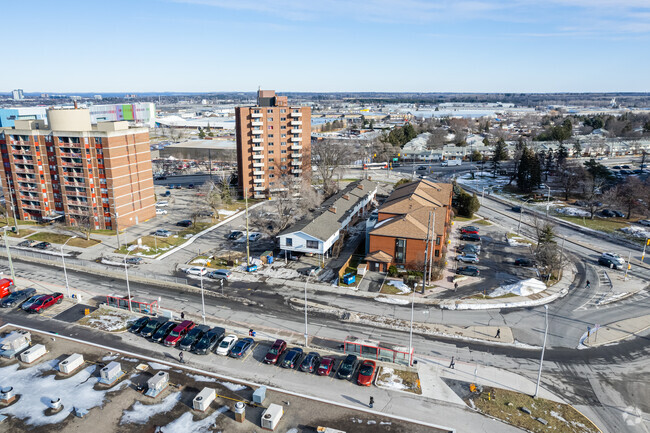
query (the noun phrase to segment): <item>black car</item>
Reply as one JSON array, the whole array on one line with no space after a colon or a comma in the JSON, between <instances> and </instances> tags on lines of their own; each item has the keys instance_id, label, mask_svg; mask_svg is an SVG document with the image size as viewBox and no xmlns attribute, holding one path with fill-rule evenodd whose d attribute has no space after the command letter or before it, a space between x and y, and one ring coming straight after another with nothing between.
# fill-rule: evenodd
<instances>
[{"instance_id":1,"label":"black car","mask_svg":"<svg viewBox=\"0 0 650 433\"><path fill-rule=\"evenodd\" d=\"M613 166L612 169L620 170L622 167L617 165L618 166Z\"/></svg>"},{"instance_id":2,"label":"black car","mask_svg":"<svg viewBox=\"0 0 650 433\"><path fill-rule=\"evenodd\" d=\"M515 259L514 264L516 266L528 267L532 267L536 265L536 264L533 260L526 258L519 258Z\"/></svg>"},{"instance_id":3,"label":"black car","mask_svg":"<svg viewBox=\"0 0 650 433\"><path fill-rule=\"evenodd\" d=\"M244 233L240 231L233 231L226 237L230 240L236 240L244 236Z\"/></svg>"},{"instance_id":4,"label":"black car","mask_svg":"<svg viewBox=\"0 0 650 433\"><path fill-rule=\"evenodd\" d=\"M146 316L143 316L138 319L129 327L129 331L133 333L138 333L146 326L150 319Z\"/></svg>"},{"instance_id":5,"label":"black car","mask_svg":"<svg viewBox=\"0 0 650 433\"><path fill-rule=\"evenodd\" d=\"M48 242L41 242L34 245L33 244L33 248L44 250L50 247L52 245Z\"/></svg>"},{"instance_id":6,"label":"black car","mask_svg":"<svg viewBox=\"0 0 650 433\"><path fill-rule=\"evenodd\" d=\"M151 335L151 340L155 342L159 342L163 341L174 328L178 323L173 322L169 321L156 330L152 336Z\"/></svg>"},{"instance_id":7,"label":"black car","mask_svg":"<svg viewBox=\"0 0 650 433\"><path fill-rule=\"evenodd\" d=\"M602 217L609 218L615 217L616 215L613 211L606 209L605 209L600 212L600 213Z\"/></svg>"},{"instance_id":8,"label":"black car","mask_svg":"<svg viewBox=\"0 0 650 433\"><path fill-rule=\"evenodd\" d=\"M474 242L479 242L482 240L481 239L480 235L472 233L463 233L462 235L461 233L460 239L462 240Z\"/></svg>"},{"instance_id":9,"label":"black car","mask_svg":"<svg viewBox=\"0 0 650 433\"><path fill-rule=\"evenodd\" d=\"M194 352L198 354L206 354L210 352L225 335L225 329L220 327L214 327L207 332L203 334L201 338L196 344L194 348Z\"/></svg>"},{"instance_id":10,"label":"black car","mask_svg":"<svg viewBox=\"0 0 650 433\"><path fill-rule=\"evenodd\" d=\"M628 165L623 165L622 168L625 169L630 169L630 166Z\"/></svg>"},{"instance_id":11,"label":"black car","mask_svg":"<svg viewBox=\"0 0 650 433\"><path fill-rule=\"evenodd\" d=\"M188 189L193 189L195 188L194 184L189 184L188 187Z\"/></svg>"},{"instance_id":12,"label":"black car","mask_svg":"<svg viewBox=\"0 0 650 433\"><path fill-rule=\"evenodd\" d=\"M157 176L153 179L156 180L166 180L167 178L166 176L162 175L158 176Z\"/></svg>"},{"instance_id":13,"label":"black car","mask_svg":"<svg viewBox=\"0 0 650 433\"><path fill-rule=\"evenodd\" d=\"M625 216L625 214L623 212L616 210L611 211L614 213L615 217L622 218L626 217Z\"/></svg>"},{"instance_id":14,"label":"black car","mask_svg":"<svg viewBox=\"0 0 650 433\"><path fill-rule=\"evenodd\" d=\"M182 189L182 186L180 184L176 184L175 187L175 189Z\"/></svg>"},{"instance_id":15,"label":"black car","mask_svg":"<svg viewBox=\"0 0 650 433\"><path fill-rule=\"evenodd\" d=\"M203 334L207 333L210 329L210 327L206 325L201 325L193 328L185 335L178 345L179 350L191 351L198 342L202 338Z\"/></svg>"},{"instance_id":16,"label":"black car","mask_svg":"<svg viewBox=\"0 0 650 433\"><path fill-rule=\"evenodd\" d=\"M177 221L176 226L185 227L191 227L192 225L192 220L182 220L178 222Z\"/></svg>"},{"instance_id":17,"label":"black car","mask_svg":"<svg viewBox=\"0 0 650 433\"><path fill-rule=\"evenodd\" d=\"M19 290L11 293L0 301L0 307L5 308L11 308L19 305L23 302L36 294L36 290L32 288L26 288L28 289Z\"/></svg>"},{"instance_id":18,"label":"black car","mask_svg":"<svg viewBox=\"0 0 650 433\"><path fill-rule=\"evenodd\" d=\"M458 267L456 270L456 274L468 276L479 276L480 272L478 268L474 266L464 266L462 267Z\"/></svg>"},{"instance_id":19,"label":"black car","mask_svg":"<svg viewBox=\"0 0 650 433\"><path fill-rule=\"evenodd\" d=\"M162 316L161 316L150 319L148 322L140 331L140 336L147 338L151 338L158 329L169 321L169 319Z\"/></svg>"},{"instance_id":20,"label":"black car","mask_svg":"<svg viewBox=\"0 0 650 433\"><path fill-rule=\"evenodd\" d=\"M286 354L280 366L284 368L289 368L294 369L298 363L304 351L300 348L291 348Z\"/></svg>"},{"instance_id":21,"label":"black car","mask_svg":"<svg viewBox=\"0 0 650 433\"><path fill-rule=\"evenodd\" d=\"M622 267L620 264L609 258L601 256L598 260L598 264L609 267L611 269L621 269Z\"/></svg>"},{"instance_id":22,"label":"black car","mask_svg":"<svg viewBox=\"0 0 650 433\"><path fill-rule=\"evenodd\" d=\"M427 170L427 167L425 166L419 166L417 169L418 171Z\"/></svg>"},{"instance_id":23,"label":"black car","mask_svg":"<svg viewBox=\"0 0 650 433\"><path fill-rule=\"evenodd\" d=\"M353 375L356 369L358 364L358 360L357 356L353 355L347 355L345 359L342 362L336 374L339 379L350 379Z\"/></svg>"},{"instance_id":24,"label":"black car","mask_svg":"<svg viewBox=\"0 0 650 433\"><path fill-rule=\"evenodd\" d=\"M230 351L228 356L235 358L241 358L254 344L254 340L251 338L243 338L245 339L238 340Z\"/></svg>"},{"instance_id":25,"label":"black car","mask_svg":"<svg viewBox=\"0 0 650 433\"><path fill-rule=\"evenodd\" d=\"M319 367L321 357L318 353L314 352L309 352L304 358L299 368L301 371L306 372L312 373Z\"/></svg>"},{"instance_id":26,"label":"black car","mask_svg":"<svg viewBox=\"0 0 650 433\"><path fill-rule=\"evenodd\" d=\"M514 212L521 213L522 211L522 207L520 206L515 206L510 209Z\"/></svg>"}]
</instances>

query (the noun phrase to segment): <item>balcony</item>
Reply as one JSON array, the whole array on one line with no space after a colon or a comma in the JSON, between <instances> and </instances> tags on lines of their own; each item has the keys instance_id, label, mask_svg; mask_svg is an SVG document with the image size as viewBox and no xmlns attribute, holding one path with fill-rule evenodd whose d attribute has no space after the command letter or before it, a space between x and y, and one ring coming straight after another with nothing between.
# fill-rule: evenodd
<instances>
[{"instance_id":1,"label":"balcony","mask_svg":"<svg viewBox=\"0 0 650 433\"><path fill-rule=\"evenodd\" d=\"M300 120L293 120L290 122L291 126L300 126L302 125L302 121Z\"/></svg>"},{"instance_id":2,"label":"balcony","mask_svg":"<svg viewBox=\"0 0 650 433\"><path fill-rule=\"evenodd\" d=\"M70 196L87 197L87 193L84 191L69 191L67 190L63 192L64 197L65 196Z\"/></svg>"},{"instance_id":3,"label":"balcony","mask_svg":"<svg viewBox=\"0 0 650 433\"><path fill-rule=\"evenodd\" d=\"M252 150L256 152L260 152L264 151L264 147L262 146L254 146L253 145Z\"/></svg>"},{"instance_id":4,"label":"balcony","mask_svg":"<svg viewBox=\"0 0 650 433\"><path fill-rule=\"evenodd\" d=\"M291 156L293 158L302 158L302 154L300 153L292 153Z\"/></svg>"},{"instance_id":5,"label":"balcony","mask_svg":"<svg viewBox=\"0 0 650 433\"><path fill-rule=\"evenodd\" d=\"M291 163L292 166L299 166L303 163L301 161L297 160L292 160Z\"/></svg>"},{"instance_id":6,"label":"balcony","mask_svg":"<svg viewBox=\"0 0 650 433\"><path fill-rule=\"evenodd\" d=\"M84 157L83 156L81 153L79 153L62 152L62 150L59 154L61 157L76 158L80 159Z\"/></svg>"},{"instance_id":7,"label":"balcony","mask_svg":"<svg viewBox=\"0 0 650 433\"><path fill-rule=\"evenodd\" d=\"M255 121L255 120L251 122L251 125L255 127L260 127L264 125L264 122L260 121Z\"/></svg>"},{"instance_id":8,"label":"balcony","mask_svg":"<svg viewBox=\"0 0 650 433\"><path fill-rule=\"evenodd\" d=\"M81 161L61 161L60 165L64 167L83 167L83 162Z\"/></svg>"},{"instance_id":9,"label":"balcony","mask_svg":"<svg viewBox=\"0 0 650 433\"><path fill-rule=\"evenodd\" d=\"M36 184L26 183L20 183L18 186L18 190L22 192L39 192L38 187L37 189Z\"/></svg>"},{"instance_id":10,"label":"balcony","mask_svg":"<svg viewBox=\"0 0 650 433\"><path fill-rule=\"evenodd\" d=\"M253 178L253 182L257 184L261 184L265 182L265 180L263 179L259 179L255 178L254 180Z\"/></svg>"},{"instance_id":11,"label":"balcony","mask_svg":"<svg viewBox=\"0 0 650 433\"><path fill-rule=\"evenodd\" d=\"M294 112L290 113L290 116L296 118L300 118L302 117L302 113L300 112Z\"/></svg>"},{"instance_id":12,"label":"balcony","mask_svg":"<svg viewBox=\"0 0 650 433\"><path fill-rule=\"evenodd\" d=\"M32 152L30 147L24 146L12 146L11 151L12 154L17 155L32 155Z\"/></svg>"},{"instance_id":13,"label":"balcony","mask_svg":"<svg viewBox=\"0 0 650 433\"><path fill-rule=\"evenodd\" d=\"M264 175L265 173L265 171L263 170L254 170L253 173L253 175Z\"/></svg>"},{"instance_id":14,"label":"balcony","mask_svg":"<svg viewBox=\"0 0 650 433\"><path fill-rule=\"evenodd\" d=\"M21 182L25 182L32 183L36 181L35 175L34 177L25 177L17 176L17 181Z\"/></svg>"},{"instance_id":15,"label":"balcony","mask_svg":"<svg viewBox=\"0 0 650 433\"><path fill-rule=\"evenodd\" d=\"M302 137L292 137L289 139L293 142L300 142L302 141Z\"/></svg>"},{"instance_id":16,"label":"balcony","mask_svg":"<svg viewBox=\"0 0 650 433\"><path fill-rule=\"evenodd\" d=\"M302 145L298 144L295 144L295 143L291 145L291 149L294 150L300 150L302 149Z\"/></svg>"},{"instance_id":17,"label":"balcony","mask_svg":"<svg viewBox=\"0 0 650 433\"><path fill-rule=\"evenodd\" d=\"M255 143L263 143L264 141L264 139L260 137L256 137L252 139L252 142Z\"/></svg>"},{"instance_id":18,"label":"balcony","mask_svg":"<svg viewBox=\"0 0 650 433\"><path fill-rule=\"evenodd\" d=\"M24 164L33 165L35 164L34 159L30 158L26 158L19 156L14 156L14 160L15 164Z\"/></svg>"},{"instance_id":19,"label":"balcony","mask_svg":"<svg viewBox=\"0 0 650 433\"><path fill-rule=\"evenodd\" d=\"M298 168L294 168L290 171L295 174L299 174L303 172L303 170Z\"/></svg>"},{"instance_id":20,"label":"balcony","mask_svg":"<svg viewBox=\"0 0 650 433\"><path fill-rule=\"evenodd\" d=\"M293 134L300 134L302 133L302 129L291 129L290 133L291 132Z\"/></svg>"},{"instance_id":21,"label":"balcony","mask_svg":"<svg viewBox=\"0 0 650 433\"><path fill-rule=\"evenodd\" d=\"M39 201L39 197L36 193L36 195L29 195L19 194L20 199L24 200Z\"/></svg>"},{"instance_id":22,"label":"balcony","mask_svg":"<svg viewBox=\"0 0 650 433\"><path fill-rule=\"evenodd\" d=\"M254 129L250 132L252 132L252 134L257 135L261 135L263 132L263 130L261 129Z\"/></svg>"},{"instance_id":23,"label":"balcony","mask_svg":"<svg viewBox=\"0 0 650 433\"><path fill-rule=\"evenodd\" d=\"M254 160L259 160L264 159L264 155L253 154L255 155L252 156Z\"/></svg>"},{"instance_id":24,"label":"balcony","mask_svg":"<svg viewBox=\"0 0 650 433\"><path fill-rule=\"evenodd\" d=\"M85 201L71 198L67 198L67 204L70 206L77 206L88 207L88 201Z\"/></svg>"},{"instance_id":25,"label":"balcony","mask_svg":"<svg viewBox=\"0 0 650 433\"><path fill-rule=\"evenodd\" d=\"M25 174L31 174L35 175L36 174L34 169L23 167L22 168L16 167L14 171L18 174L18 173Z\"/></svg>"},{"instance_id":26,"label":"balcony","mask_svg":"<svg viewBox=\"0 0 650 433\"><path fill-rule=\"evenodd\" d=\"M263 168L264 166L264 162L253 162L253 167L258 168Z\"/></svg>"},{"instance_id":27,"label":"balcony","mask_svg":"<svg viewBox=\"0 0 650 433\"><path fill-rule=\"evenodd\" d=\"M251 113L251 117L254 118L261 118L263 117L263 113Z\"/></svg>"},{"instance_id":28,"label":"balcony","mask_svg":"<svg viewBox=\"0 0 650 433\"><path fill-rule=\"evenodd\" d=\"M39 203L37 202L32 202L24 203L26 202L21 202L21 207L24 209L28 209L40 211L41 209L41 207Z\"/></svg>"},{"instance_id":29,"label":"balcony","mask_svg":"<svg viewBox=\"0 0 650 433\"><path fill-rule=\"evenodd\" d=\"M83 182L67 181L63 181L64 185L67 186L81 187L85 188L86 186L87 185Z\"/></svg>"},{"instance_id":30,"label":"balcony","mask_svg":"<svg viewBox=\"0 0 650 433\"><path fill-rule=\"evenodd\" d=\"M254 186L253 189L255 191L264 191L267 189L263 186Z\"/></svg>"}]
</instances>

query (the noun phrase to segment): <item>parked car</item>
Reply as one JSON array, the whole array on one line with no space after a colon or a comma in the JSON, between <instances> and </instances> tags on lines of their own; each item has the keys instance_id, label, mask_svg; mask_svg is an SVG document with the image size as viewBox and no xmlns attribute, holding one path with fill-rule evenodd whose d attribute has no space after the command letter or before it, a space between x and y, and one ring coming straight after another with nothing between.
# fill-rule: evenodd
<instances>
[{"instance_id":1,"label":"parked car","mask_svg":"<svg viewBox=\"0 0 650 433\"><path fill-rule=\"evenodd\" d=\"M316 352L309 352L304 358L300 365L300 370L304 372L313 373L317 369L320 362L321 356Z\"/></svg>"},{"instance_id":2,"label":"parked car","mask_svg":"<svg viewBox=\"0 0 650 433\"><path fill-rule=\"evenodd\" d=\"M647 219L643 220L638 220L637 223L645 226L650 226L650 219Z\"/></svg>"},{"instance_id":3,"label":"parked car","mask_svg":"<svg viewBox=\"0 0 650 433\"><path fill-rule=\"evenodd\" d=\"M56 304L60 304L63 299L63 294L57 292L52 294L42 296L30 306L27 312L32 313L43 313L47 309Z\"/></svg>"},{"instance_id":4,"label":"parked car","mask_svg":"<svg viewBox=\"0 0 650 433\"><path fill-rule=\"evenodd\" d=\"M162 229L158 229L152 234L155 236L162 237L166 238L171 236L172 234L172 232L168 230Z\"/></svg>"},{"instance_id":5,"label":"parked car","mask_svg":"<svg viewBox=\"0 0 650 433\"><path fill-rule=\"evenodd\" d=\"M39 243L38 241L30 240L25 240L19 243L18 244L19 247L32 247L38 243Z\"/></svg>"},{"instance_id":6,"label":"parked car","mask_svg":"<svg viewBox=\"0 0 650 433\"><path fill-rule=\"evenodd\" d=\"M522 212L522 207L520 206L515 206L511 208L512 211L518 213Z\"/></svg>"},{"instance_id":7,"label":"parked car","mask_svg":"<svg viewBox=\"0 0 650 433\"><path fill-rule=\"evenodd\" d=\"M254 339L247 337L237 341L230 351L229 356L235 358L240 358L245 355L248 350L252 348L254 344Z\"/></svg>"},{"instance_id":8,"label":"parked car","mask_svg":"<svg viewBox=\"0 0 650 433\"><path fill-rule=\"evenodd\" d=\"M625 260L619 255L615 253L606 252L602 252L602 257L609 259L622 266L625 264Z\"/></svg>"},{"instance_id":9,"label":"parked car","mask_svg":"<svg viewBox=\"0 0 650 433\"><path fill-rule=\"evenodd\" d=\"M136 333L136 334L140 332L147 324L149 321L149 317L147 316L143 316L134 321L128 328L129 332Z\"/></svg>"},{"instance_id":10,"label":"parked car","mask_svg":"<svg viewBox=\"0 0 650 433\"><path fill-rule=\"evenodd\" d=\"M1 279L0 280L0 298L7 296L11 293L11 289L14 285L14 281L8 278L3 278Z\"/></svg>"},{"instance_id":11,"label":"parked car","mask_svg":"<svg viewBox=\"0 0 650 433\"><path fill-rule=\"evenodd\" d=\"M142 263L143 259L140 257L129 257L125 260L127 264L136 265L138 265Z\"/></svg>"},{"instance_id":12,"label":"parked car","mask_svg":"<svg viewBox=\"0 0 650 433\"><path fill-rule=\"evenodd\" d=\"M317 374L321 376L329 376L331 373L335 364L336 360L336 358L332 356L327 356L322 358L319 366L317 370Z\"/></svg>"},{"instance_id":13,"label":"parked car","mask_svg":"<svg viewBox=\"0 0 650 433\"><path fill-rule=\"evenodd\" d=\"M147 323L140 331L140 335L145 338L149 338L153 336L157 330L170 321L168 318L163 316L159 316L150 319Z\"/></svg>"},{"instance_id":14,"label":"parked car","mask_svg":"<svg viewBox=\"0 0 650 433\"><path fill-rule=\"evenodd\" d=\"M182 189L182 185L180 184L176 184L174 188L177 189Z\"/></svg>"},{"instance_id":15,"label":"parked car","mask_svg":"<svg viewBox=\"0 0 650 433\"><path fill-rule=\"evenodd\" d=\"M164 209L157 208L156 211L156 215L167 215L168 213L168 211Z\"/></svg>"},{"instance_id":16,"label":"parked car","mask_svg":"<svg viewBox=\"0 0 650 433\"><path fill-rule=\"evenodd\" d=\"M174 347L178 342L182 340L185 335L195 326L194 322L189 320L185 320L175 327L174 327L164 340L164 345L170 347Z\"/></svg>"},{"instance_id":17,"label":"parked car","mask_svg":"<svg viewBox=\"0 0 650 433\"><path fill-rule=\"evenodd\" d=\"M205 333L207 333L211 328L207 325L199 325L190 330L180 342L179 341L178 347L180 350L191 351Z\"/></svg>"},{"instance_id":18,"label":"parked car","mask_svg":"<svg viewBox=\"0 0 650 433\"><path fill-rule=\"evenodd\" d=\"M478 268L474 266L464 266L462 267L458 267L456 270L456 274L468 276L479 276L480 272Z\"/></svg>"},{"instance_id":19,"label":"parked car","mask_svg":"<svg viewBox=\"0 0 650 433\"><path fill-rule=\"evenodd\" d=\"M177 221L176 226L183 227L191 227L193 223L192 224L192 220L182 220L178 222Z\"/></svg>"},{"instance_id":20,"label":"parked car","mask_svg":"<svg viewBox=\"0 0 650 433\"><path fill-rule=\"evenodd\" d=\"M622 165L622 168L625 169L630 169L630 166L628 165Z\"/></svg>"},{"instance_id":21,"label":"parked car","mask_svg":"<svg viewBox=\"0 0 650 433\"><path fill-rule=\"evenodd\" d=\"M427 170L427 167L425 166L420 166L416 169L419 171L422 171Z\"/></svg>"},{"instance_id":22,"label":"parked car","mask_svg":"<svg viewBox=\"0 0 650 433\"><path fill-rule=\"evenodd\" d=\"M349 354L343 361L337 372L337 377L340 379L350 379L353 375L355 371L358 364L358 360L357 356Z\"/></svg>"},{"instance_id":23,"label":"parked car","mask_svg":"<svg viewBox=\"0 0 650 433\"><path fill-rule=\"evenodd\" d=\"M184 272L189 275L194 275L201 276L201 275L205 276L208 272L206 267L204 267L192 266L192 267L185 269Z\"/></svg>"},{"instance_id":24,"label":"parked car","mask_svg":"<svg viewBox=\"0 0 650 433\"><path fill-rule=\"evenodd\" d=\"M600 214L601 216L607 218L611 218L616 216L616 214L612 211L608 209L605 209L600 212Z\"/></svg>"},{"instance_id":25,"label":"parked car","mask_svg":"<svg viewBox=\"0 0 650 433\"><path fill-rule=\"evenodd\" d=\"M460 239L463 240L473 242L479 242L481 241L481 237L477 234L471 233L463 233L462 235L461 233Z\"/></svg>"},{"instance_id":26,"label":"parked car","mask_svg":"<svg viewBox=\"0 0 650 433\"><path fill-rule=\"evenodd\" d=\"M23 302L36 294L36 290L32 288L28 288L26 289L18 290L11 293L0 301L0 307L5 308L12 308L19 305Z\"/></svg>"},{"instance_id":27,"label":"parked car","mask_svg":"<svg viewBox=\"0 0 650 433\"><path fill-rule=\"evenodd\" d=\"M214 327L204 334L195 346L193 351L198 354L206 354L213 350L214 348L225 334L225 329L221 327Z\"/></svg>"},{"instance_id":28,"label":"parked car","mask_svg":"<svg viewBox=\"0 0 650 433\"><path fill-rule=\"evenodd\" d=\"M206 275L210 278L214 279L218 279L229 280L232 275L232 271L225 269L219 269L210 272Z\"/></svg>"},{"instance_id":29,"label":"parked car","mask_svg":"<svg viewBox=\"0 0 650 433\"><path fill-rule=\"evenodd\" d=\"M463 234L479 234L479 228L478 228L474 226L465 226L460 229L460 232Z\"/></svg>"},{"instance_id":30,"label":"parked car","mask_svg":"<svg viewBox=\"0 0 650 433\"><path fill-rule=\"evenodd\" d=\"M286 368L294 369L298 363L304 351L300 348L295 347L289 350L286 354L280 366Z\"/></svg>"},{"instance_id":31,"label":"parked car","mask_svg":"<svg viewBox=\"0 0 650 433\"><path fill-rule=\"evenodd\" d=\"M481 245L479 244L463 244L458 247L457 250L458 253L471 254L476 254L476 255L480 254L481 249Z\"/></svg>"},{"instance_id":32,"label":"parked car","mask_svg":"<svg viewBox=\"0 0 650 433\"><path fill-rule=\"evenodd\" d=\"M611 269L621 269L623 266L616 261L612 259L607 257L601 256L598 260L598 264L609 267Z\"/></svg>"},{"instance_id":33,"label":"parked car","mask_svg":"<svg viewBox=\"0 0 650 433\"><path fill-rule=\"evenodd\" d=\"M472 253L469 254L457 255L456 258L457 261L460 261L464 263L472 263L474 264L479 263L479 259L477 255L475 254L470 254Z\"/></svg>"},{"instance_id":34,"label":"parked car","mask_svg":"<svg viewBox=\"0 0 650 433\"><path fill-rule=\"evenodd\" d=\"M241 231L233 231L226 237L230 240L236 240L242 237L245 234Z\"/></svg>"},{"instance_id":35,"label":"parked car","mask_svg":"<svg viewBox=\"0 0 650 433\"><path fill-rule=\"evenodd\" d=\"M372 382L376 369L376 362L371 360L364 360L360 366L357 378L357 384L361 386L371 386Z\"/></svg>"},{"instance_id":36,"label":"parked car","mask_svg":"<svg viewBox=\"0 0 650 433\"><path fill-rule=\"evenodd\" d=\"M24 311L28 311L30 307L42 297L46 295L38 294L33 296L26 301L21 305L21 307Z\"/></svg>"},{"instance_id":37,"label":"parked car","mask_svg":"<svg viewBox=\"0 0 650 433\"><path fill-rule=\"evenodd\" d=\"M622 212L617 210L612 210L612 211L615 215L615 217L622 218L626 217L624 216L626 215Z\"/></svg>"},{"instance_id":38,"label":"parked car","mask_svg":"<svg viewBox=\"0 0 650 433\"><path fill-rule=\"evenodd\" d=\"M225 337L218 346L216 352L217 355L228 355L229 352L236 343L238 339L237 336L231 334Z\"/></svg>"},{"instance_id":39,"label":"parked car","mask_svg":"<svg viewBox=\"0 0 650 433\"><path fill-rule=\"evenodd\" d=\"M44 250L50 248L51 244L48 242L40 242L34 245L33 244L33 248Z\"/></svg>"},{"instance_id":40,"label":"parked car","mask_svg":"<svg viewBox=\"0 0 650 433\"><path fill-rule=\"evenodd\" d=\"M285 352L287 347L287 343L283 340L277 339L274 343L269 349L263 360L263 363L270 364L276 364L280 357Z\"/></svg>"},{"instance_id":41,"label":"parked car","mask_svg":"<svg viewBox=\"0 0 650 433\"><path fill-rule=\"evenodd\" d=\"M193 184L189 184L188 187L188 189L194 189L195 187L195 185Z\"/></svg>"},{"instance_id":42,"label":"parked car","mask_svg":"<svg viewBox=\"0 0 650 433\"><path fill-rule=\"evenodd\" d=\"M515 259L514 264L515 266L528 267L532 267L536 266L536 262L528 258L519 258Z\"/></svg>"},{"instance_id":43,"label":"parked car","mask_svg":"<svg viewBox=\"0 0 650 433\"><path fill-rule=\"evenodd\" d=\"M165 191L162 195L164 197L169 197L171 196L171 192L169 190Z\"/></svg>"},{"instance_id":44,"label":"parked car","mask_svg":"<svg viewBox=\"0 0 650 433\"><path fill-rule=\"evenodd\" d=\"M156 207L165 207L169 206L169 202L165 200L161 201L160 201L155 204Z\"/></svg>"},{"instance_id":45,"label":"parked car","mask_svg":"<svg viewBox=\"0 0 650 433\"><path fill-rule=\"evenodd\" d=\"M152 336L151 335L151 340L155 342L159 342L163 341L176 326L179 324L174 322L169 321L156 330Z\"/></svg>"},{"instance_id":46,"label":"parked car","mask_svg":"<svg viewBox=\"0 0 650 433\"><path fill-rule=\"evenodd\" d=\"M251 233L249 236L249 241L254 242L259 240L262 236L262 234L260 233Z\"/></svg>"}]
</instances>

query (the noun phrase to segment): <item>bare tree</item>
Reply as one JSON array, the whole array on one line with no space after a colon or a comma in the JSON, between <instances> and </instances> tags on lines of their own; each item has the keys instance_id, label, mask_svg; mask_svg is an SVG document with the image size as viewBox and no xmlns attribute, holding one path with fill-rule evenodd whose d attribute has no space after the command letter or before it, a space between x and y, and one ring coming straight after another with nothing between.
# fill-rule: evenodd
<instances>
[{"instance_id":1,"label":"bare tree","mask_svg":"<svg viewBox=\"0 0 650 433\"><path fill-rule=\"evenodd\" d=\"M440 148L444 146L446 142L447 131L442 128L436 128L431 131L427 141L427 149L435 149Z\"/></svg>"},{"instance_id":2,"label":"bare tree","mask_svg":"<svg viewBox=\"0 0 650 433\"><path fill-rule=\"evenodd\" d=\"M633 213L647 214L648 210L648 205L643 203L650 194L650 187L644 182L637 177L629 177L625 182L610 189L604 194L604 201L608 203L621 208L625 210L628 219L630 219Z\"/></svg>"},{"instance_id":3,"label":"bare tree","mask_svg":"<svg viewBox=\"0 0 650 433\"><path fill-rule=\"evenodd\" d=\"M223 203L223 196L222 185L217 183L213 181L208 181L203 184L199 190L199 196L202 197L202 201L206 208L208 208L212 213L213 218L220 219L219 211Z\"/></svg>"},{"instance_id":4,"label":"bare tree","mask_svg":"<svg viewBox=\"0 0 650 433\"><path fill-rule=\"evenodd\" d=\"M337 186L334 180L335 175L343 165L350 163L350 149L339 142L325 140L312 145L312 157L316 165L316 170L323 183L323 190L325 195L328 196L337 191Z\"/></svg>"},{"instance_id":5,"label":"bare tree","mask_svg":"<svg viewBox=\"0 0 650 433\"><path fill-rule=\"evenodd\" d=\"M590 219L593 219L598 207L598 200L602 194L602 189L605 185L606 181L599 177L595 177L586 170L583 180L582 179L583 196L587 204L588 211L590 212Z\"/></svg>"},{"instance_id":6,"label":"bare tree","mask_svg":"<svg viewBox=\"0 0 650 433\"><path fill-rule=\"evenodd\" d=\"M565 161L558 167L558 180L562 188L566 200L568 200L571 193L577 189L585 175L584 167L573 162Z\"/></svg>"},{"instance_id":7,"label":"bare tree","mask_svg":"<svg viewBox=\"0 0 650 433\"><path fill-rule=\"evenodd\" d=\"M90 240L90 235L95 228L96 220L92 208L89 207L79 213L70 214L70 225L61 227L59 228L65 229L82 237L86 240Z\"/></svg>"}]
</instances>

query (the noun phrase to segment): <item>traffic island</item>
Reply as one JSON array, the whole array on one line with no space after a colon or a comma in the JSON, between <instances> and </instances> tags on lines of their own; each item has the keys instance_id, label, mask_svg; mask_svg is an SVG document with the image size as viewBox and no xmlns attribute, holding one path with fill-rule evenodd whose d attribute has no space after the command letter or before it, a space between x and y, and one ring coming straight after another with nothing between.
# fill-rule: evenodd
<instances>
[{"instance_id":1,"label":"traffic island","mask_svg":"<svg viewBox=\"0 0 650 433\"><path fill-rule=\"evenodd\" d=\"M422 394L422 390L418 373L417 371L412 371L389 367L381 366L377 374L375 383L378 387L408 392L420 395Z\"/></svg>"},{"instance_id":2,"label":"traffic island","mask_svg":"<svg viewBox=\"0 0 650 433\"><path fill-rule=\"evenodd\" d=\"M581 337L580 346L587 347L598 347L604 345L616 343L636 336L641 333L650 328L650 314L642 316L623 320L598 327L592 328Z\"/></svg>"}]
</instances>

